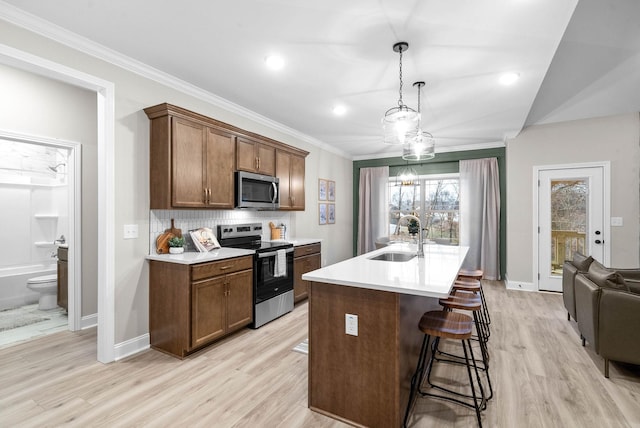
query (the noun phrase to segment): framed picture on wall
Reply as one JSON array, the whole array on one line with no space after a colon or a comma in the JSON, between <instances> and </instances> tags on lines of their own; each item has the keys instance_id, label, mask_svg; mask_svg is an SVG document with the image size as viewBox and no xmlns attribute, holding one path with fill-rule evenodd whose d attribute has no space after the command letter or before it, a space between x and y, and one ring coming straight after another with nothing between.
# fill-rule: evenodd
<instances>
[{"instance_id":1,"label":"framed picture on wall","mask_svg":"<svg viewBox=\"0 0 640 428\"><path fill-rule=\"evenodd\" d=\"M327 204L325 203L319 203L319 225L323 225L327 224Z\"/></svg>"},{"instance_id":2,"label":"framed picture on wall","mask_svg":"<svg viewBox=\"0 0 640 428\"><path fill-rule=\"evenodd\" d=\"M327 223L330 224L334 224L335 222L335 204L327 204L328 208L327 209Z\"/></svg>"},{"instance_id":3,"label":"framed picture on wall","mask_svg":"<svg viewBox=\"0 0 640 428\"><path fill-rule=\"evenodd\" d=\"M335 181L329 180L327 183L327 200L331 201L335 201L335 194L336 188L335 190L336 185Z\"/></svg>"},{"instance_id":4,"label":"framed picture on wall","mask_svg":"<svg viewBox=\"0 0 640 428\"><path fill-rule=\"evenodd\" d=\"M321 200L327 200L327 180L323 179L319 179L319 184L318 199Z\"/></svg>"}]
</instances>

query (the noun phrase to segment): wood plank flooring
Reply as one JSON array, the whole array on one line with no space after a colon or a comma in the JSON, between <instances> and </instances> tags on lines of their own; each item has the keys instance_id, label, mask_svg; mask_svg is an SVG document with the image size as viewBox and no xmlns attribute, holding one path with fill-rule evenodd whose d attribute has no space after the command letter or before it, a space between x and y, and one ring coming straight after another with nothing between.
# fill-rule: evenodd
<instances>
[{"instance_id":1,"label":"wood plank flooring","mask_svg":"<svg viewBox=\"0 0 640 428\"><path fill-rule=\"evenodd\" d=\"M0 350L0 427L80 426L85 427L163 427L167 426L246 427L345 427L340 423L307 409L307 356L291 350L307 336L307 305L303 302L290 314L257 330L245 330L182 361L152 350L106 365L96 362L96 329L75 333L65 332ZM507 291L501 282L485 282L485 290L492 317L490 348L494 397L483 414L484 427L640 427L640 366L611 363L610 379L603 378L603 360L588 347L582 348L575 322L568 322L560 294ZM476 425L474 411L451 403L427 398L418 398L410 420L410 427L471 427ZM465 373L456 366L441 364L434 370L434 379L463 382Z\"/></svg>"}]
</instances>

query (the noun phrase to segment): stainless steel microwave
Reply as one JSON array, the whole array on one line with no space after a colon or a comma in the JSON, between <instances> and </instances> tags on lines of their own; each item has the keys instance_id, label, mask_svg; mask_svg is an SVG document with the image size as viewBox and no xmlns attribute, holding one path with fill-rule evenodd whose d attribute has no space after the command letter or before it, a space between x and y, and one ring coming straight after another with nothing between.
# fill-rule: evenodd
<instances>
[{"instance_id":1,"label":"stainless steel microwave","mask_svg":"<svg viewBox=\"0 0 640 428\"><path fill-rule=\"evenodd\" d=\"M274 210L279 208L279 179L276 177L246 172L242 171L237 171L235 179L235 204L236 208L249 208L267 210Z\"/></svg>"}]
</instances>

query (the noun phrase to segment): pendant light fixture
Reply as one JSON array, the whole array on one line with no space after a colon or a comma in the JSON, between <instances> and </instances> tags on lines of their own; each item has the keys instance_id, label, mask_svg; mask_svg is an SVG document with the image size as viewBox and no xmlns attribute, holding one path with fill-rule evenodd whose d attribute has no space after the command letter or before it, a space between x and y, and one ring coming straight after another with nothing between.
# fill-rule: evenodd
<instances>
[{"instance_id":1,"label":"pendant light fixture","mask_svg":"<svg viewBox=\"0 0 640 428\"><path fill-rule=\"evenodd\" d=\"M425 85L425 81L414 82L413 86L418 88L418 110L419 124L415 133L407 139L407 141L403 146L403 152L402 156L403 160L420 161L431 159L435 157L435 140L430 133L422 130L421 119L421 109L420 96L422 87Z\"/></svg>"},{"instance_id":2,"label":"pendant light fixture","mask_svg":"<svg viewBox=\"0 0 640 428\"><path fill-rule=\"evenodd\" d=\"M415 136L419 126L419 114L414 110L404 104L402 98L402 87L403 83L402 76L402 56L403 52L407 51L409 46L407 42L399 42L393 45L393 51L399 53L399 95L398 106L387 110L382 120L384 136L384 143L388 144L397 145L405 144L412 135Z\"/></svg>"},{"instance_id":3,"label":"pendant light fixture","mask_svg":"<svg viewBox=\"0 0 640 428\"><path fill-rule=\"evenodd\" d=\"M405 186L413 186L418 177L416 170L410 166L407 161L406 166L400 169L396 177L396 185Z\"/></svg>"}]
</instances>

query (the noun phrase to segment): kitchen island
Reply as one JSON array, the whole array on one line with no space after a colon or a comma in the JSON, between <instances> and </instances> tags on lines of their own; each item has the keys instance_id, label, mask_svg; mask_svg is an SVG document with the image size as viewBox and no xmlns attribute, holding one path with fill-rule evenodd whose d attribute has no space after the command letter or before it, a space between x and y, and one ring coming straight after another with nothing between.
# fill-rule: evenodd
<instances>
[{"instance_id":1,"label":"kitchen island","mask_svg":"<svg viewBox=\"0 0 640 428\"><path fill-rule=\"evenodd\" d=\"M309 407L313 410L354 425L373 427L401 427L409 396L410 379L418 358L422 336L417 326L423 312L440 308L438 298L447 297L468 251L468 247L433 245L424 245L424 258L413 257L406 261L379 260L388 258L403 259L416 253L416 244L396 244L307 273L301 278L310 281L309 314ZM388 253L400 254L391 257Z\"/></svg>"}]
</instances>

